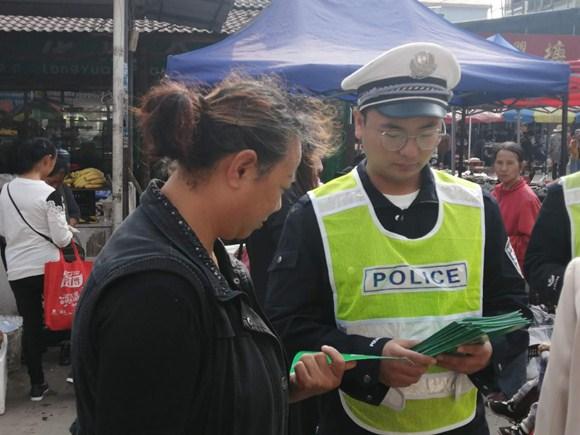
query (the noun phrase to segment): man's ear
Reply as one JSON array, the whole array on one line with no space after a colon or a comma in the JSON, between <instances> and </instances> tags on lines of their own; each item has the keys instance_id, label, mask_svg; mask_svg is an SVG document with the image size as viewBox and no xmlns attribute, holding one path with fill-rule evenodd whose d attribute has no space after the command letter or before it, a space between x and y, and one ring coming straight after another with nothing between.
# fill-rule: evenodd
<instances>
[{"instance_id":1,"label":"man's ear","mask_svg":"<svg viewBox=\"0 0 580 435\"><path fill-rule=\"evenodd\" d=\"M231 156L226 168L226 176L228 183L233 187L238 187L243 183L257 178L259 174L258 156L254 150L246 149Z\"/></svg>"},{"instance_id":2,"label":"man's ear","mask_svg":"<svg viewBox=\"0 0 580 435\"><path fill-rule=\"evenodd\" d=\"M362 133L365 123L365 118L361 112L357 110L354 110L353 112L355 131L355 137L358 139L359 143L362 139Z\"/></svg>"}]
</instances>

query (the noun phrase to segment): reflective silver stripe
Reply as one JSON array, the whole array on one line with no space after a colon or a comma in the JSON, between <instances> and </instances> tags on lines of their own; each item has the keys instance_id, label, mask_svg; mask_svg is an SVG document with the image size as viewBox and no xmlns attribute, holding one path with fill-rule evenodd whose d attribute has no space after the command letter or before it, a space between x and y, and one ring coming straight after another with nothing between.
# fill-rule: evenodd
<instances>
[{"instance_id":1,"label":"reflective silver stripe","mask_svg":"<svg viewBox=\"0 0 580 435\"><path fill-rule=\"evenodd\" d=\"M426 399L447 397L452 396L456 398L474 388L473 384L467 376L456 372L447 372L426 374L421 377L418 382L408 387L398 389L399 391L406 400L422 400ZM386 396L382 404L389 407L389 401Z\"/></svg>"},{"instance_id":2,"label":"reflective silver stripe","mask_svg":"<svg viewBox=\"0 0 580 435\"><path fill-rule=\"evenodd\" d=\"M331 194L323 197L317 197L314 199L317 203L318 210L322 216L326 216L348 209L358 206L366 205L366 201L365 194L357 186L356 188Z\"/></svg>"},{"instance_id":3,"label":"reflective silver stripe","mask_svg":"<svg viewBox=\"0 0 580 435\"><path fill-rule=\"evenodd\" d=\"M442 182L438 180L436 184L438 197L442 201L454 204L465 205L479 208L483 206L483 197L481 189L469 189L458 184L450 184Z\"/></svg>"},{"instance_id":4,"label":"reflective silver stripe","mask_svg":"<svg viewBox=\"0 0 580 435\"><path fill-rule=\"evenodd\" d=\"M477 317L482 315L481 311L477 311L443 316L414 317L408 318L387 318L352 321L337 319L337 324L340 330L349 334L359 335L371 338L380 337L394 337L406 339L416 339L420 340L425 338L453 321L468 317Z\"/></svg>"},{"instance_id":5,"label":"reflective silver stripe","mask_svg":"<svg viewBox=\"0 0 580 435\"><path fill-rule=\"evenodd\" d=\"M572 205L579 204L580 202L580 188L568 189L567 190L564 186L564 197L566 205Z\"/></svg>"}]
</instances>

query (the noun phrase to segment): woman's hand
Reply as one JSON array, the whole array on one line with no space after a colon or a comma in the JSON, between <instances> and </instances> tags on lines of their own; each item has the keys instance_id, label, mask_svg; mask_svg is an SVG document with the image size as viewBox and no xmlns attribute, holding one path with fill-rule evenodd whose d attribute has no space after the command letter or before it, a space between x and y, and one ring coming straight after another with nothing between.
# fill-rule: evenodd
<instances>
[{"instance_id":1,"label":"woman's hand","mask_svg":"<svg viewBox=\"0 0 580 435\"><path fill-rule=\"evenodd\" d=\"M297 402L316 395L322 394L335 389L340 385L345 370L355 367L356 362L352 362L346 363L340 353L332 347L328 346L322 346L322 352L314 354L304 355L295 366L295 374L290 376L290 403ZM327 357L332 360L329 364Z\"/></svg>"}]
</instances>

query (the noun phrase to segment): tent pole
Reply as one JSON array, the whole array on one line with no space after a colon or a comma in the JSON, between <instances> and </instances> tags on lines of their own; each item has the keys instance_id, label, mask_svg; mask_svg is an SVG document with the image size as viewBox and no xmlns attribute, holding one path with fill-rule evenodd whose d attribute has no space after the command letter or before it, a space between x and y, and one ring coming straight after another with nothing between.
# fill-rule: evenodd
<instances>
[{"instance_id":1,"label":"tent pole","mask_svg":"<svg viewBox=\"0 0 580 435\"><path fill-rule=\"evenodd\" d=\"M466 132L466 122L467 108L462 106L461 113L461 124L460 137L459 160L459 178L465 169L464 163L464 159Z\"/></svg>"},{"instance_id":2,"label":"tent pole","mask_svg":"<svg viewBox=\"0 0 580 435\"><path fill-rule=\"evenodd\" d=\"M519 145L521 145L521 110L519 109L517 109L516 122L516 143Z\"/></svg>"},{"instance_id":3,"label":"tent pole","mask_svg":"<svg viewBox=\"0 0 580 435\"><path fill-rule=\"evenodd\" d=\"M451 169L452 173L455 174L456 167L455 160L456 151L457 147L456 140L457 126L456 113L456 109L452 107L451 116L452 114L451 123L451 135L450 139L451 149L451 155L450 159Z\"/></svg>"},{"instance_id":4,"label":"tent pole","mask_svg":"<svg viewBox=\"0 0 580 435\"><path fill-rule=\"evenodd\" d=\"M562 176L566 174L566 168L568 160L568 121L568 94L562 95L562 126L561 153L561 161L559 171L559 176Z\"/></svg>"},{"instance_id":5,"label":"tent pole","mask_svg":"<svg viewBox=\"0 0 580 435\"><path fill-rule=\"evenodd\" d=\"M471 153L472 135L472 116L469 116L469 120L468 137L468 161L471 157Z\"/></svg>"}]
</instances>

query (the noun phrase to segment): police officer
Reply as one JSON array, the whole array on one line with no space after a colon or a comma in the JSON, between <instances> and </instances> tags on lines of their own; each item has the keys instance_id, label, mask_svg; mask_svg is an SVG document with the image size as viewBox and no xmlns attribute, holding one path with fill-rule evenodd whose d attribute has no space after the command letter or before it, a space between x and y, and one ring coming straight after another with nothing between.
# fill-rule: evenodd
<instances>
[{"instance_id":1,"label":"police officer","mask_svg":"<svg viewBox=\"0 0 580 435\"><path fill-rule=\"evenodd\" d=\"M452 321L469 316L491 315L528 308L524 284L504 229L497 204L476 185L430 169L426 164L444 132L443 120L453 88L460 80L460 66L448 50L432 43L412 43L388 51L347 77L341 86L358 94L355 131L368 157L349 173L318 188L301 199L289 214L269 273L267 311L280 333L290 356L300 350L317 349L321 343L331 343L343 352L392 356L403 359L361 362L344 377L340 390L324 396L318 434L488 434L482 401L475 386L528 346L527 332L521 330L495 342L461 346L458 354L427 357L411 350L414 344Z\"/></svg>"},{"instance_id":2,"label":"police officer","mask_svg":"<svg viewBox=\"0 0 580 435\"><path fill-rule=\"evenodd\" d=\"M564 273L567 265L571 260L580 254L580 172L563 177L548 187L548 193L542 204L537 220L532 233L526 254L524 266L526 277L531 289L539 293L539 301L550 306L555 306L558 301L562 287Z\"/></svg>"}]
</instances>

